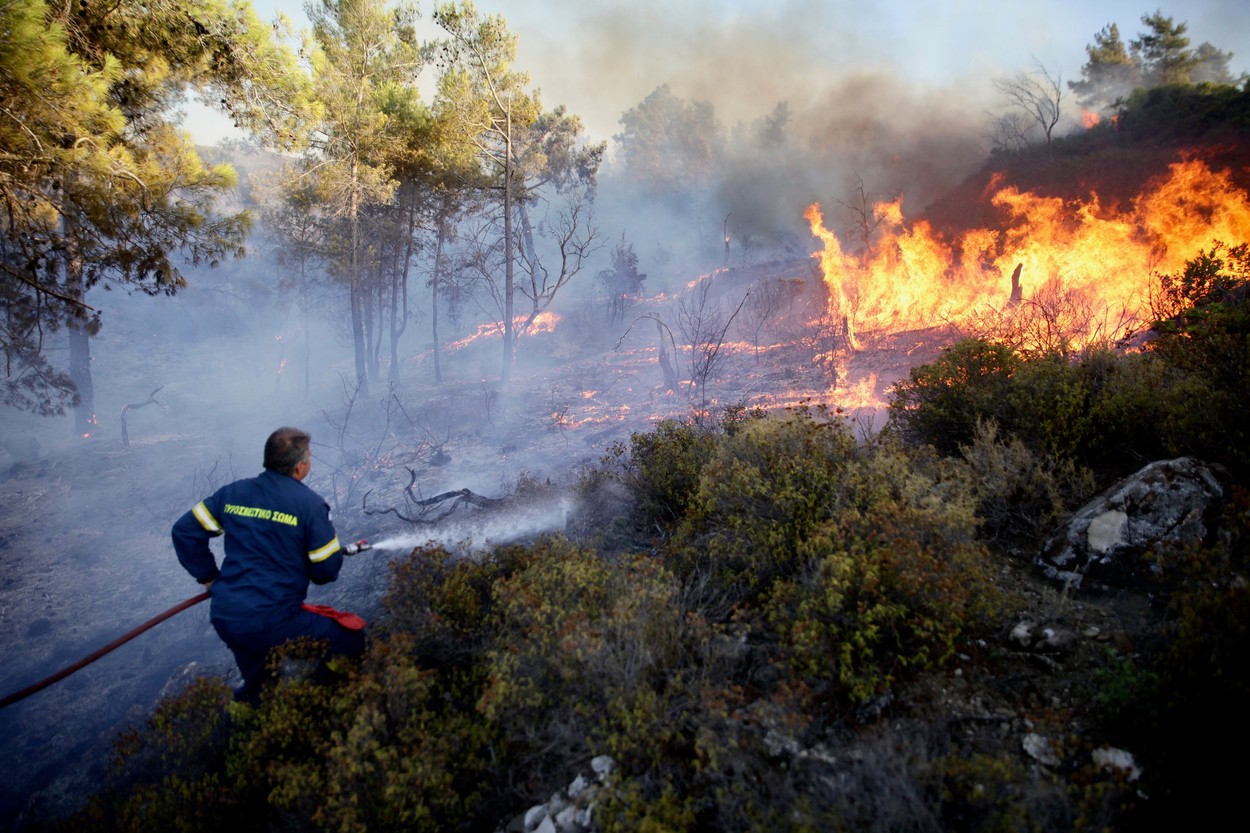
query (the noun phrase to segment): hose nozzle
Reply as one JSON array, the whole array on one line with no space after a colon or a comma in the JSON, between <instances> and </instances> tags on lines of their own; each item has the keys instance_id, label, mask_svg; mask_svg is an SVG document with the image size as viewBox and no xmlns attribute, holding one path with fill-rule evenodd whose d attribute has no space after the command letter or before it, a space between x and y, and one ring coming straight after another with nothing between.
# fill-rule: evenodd
<instances>
[{"instance_id":1,"label":"hose nozzle","mask_svg":"<svg viewBox=\"0 0 1250 833\"><path fill-rule=\"evenodd\" d=\"M351 556L372 548L366 539L362 539L356 542L348 544L342 547L344 555Z\"/></svg>"}]
</instances>

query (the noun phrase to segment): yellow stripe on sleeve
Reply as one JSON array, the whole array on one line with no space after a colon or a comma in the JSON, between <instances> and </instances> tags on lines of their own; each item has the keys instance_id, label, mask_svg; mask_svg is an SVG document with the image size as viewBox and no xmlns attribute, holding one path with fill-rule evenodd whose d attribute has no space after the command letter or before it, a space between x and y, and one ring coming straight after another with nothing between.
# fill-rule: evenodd
<instances>
[{"instance_id":1,"label":"yellow stripe on sleeve","mask_svg":"<svg viewBox=\"0 0 1250 833\"><path fill-rule=\"evenodd\" d=\"M203 528L211 534L218 534L223 531L220 525L205 505L203 500L193 507L192 512Z\"/></svg>"},{"instance_id":2,"label":"yellow stripe on sleeve","mask_svg":"<svg viewBox=\"0 0 1250 833\"><path fill-rule=\"evenodd\" d=\"M330 557L341 548L337 536L327 544L319 548L308 553L309 560L314 563L323 561Z\"/></svg>"}]
</instances>

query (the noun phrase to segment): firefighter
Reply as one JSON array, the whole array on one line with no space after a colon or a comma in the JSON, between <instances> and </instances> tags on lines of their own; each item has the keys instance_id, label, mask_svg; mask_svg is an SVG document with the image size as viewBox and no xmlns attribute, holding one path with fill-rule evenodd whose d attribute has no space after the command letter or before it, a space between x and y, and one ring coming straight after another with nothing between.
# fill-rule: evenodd
<instances>
[{"instance_id":1,"label":"firefighter","mask_svg":"<svg viewBox=\"0 0 1250 833\"><path fill-rule=\"evenodd\" d=\"M236 481L221 488L180 517L172 529L173 545L180 564L211 593L210 618L215 630L234 655L244 682L235 692L236 699L254 705L267 678L266 661L269 650L302 636L325 642L331 655L358 656L365 650L364 622L358 616L304 604L309 582L320 585L337 579L345 555L331 521L328 504L303 482L311 468L310 435L296 428L282 427L272 433L264 446L264 471L256 477ZM209 546L210 539L225 534L224 557L219 570ZM326 674L324 656L318 673Z\"/></svg>"}]
</instances>

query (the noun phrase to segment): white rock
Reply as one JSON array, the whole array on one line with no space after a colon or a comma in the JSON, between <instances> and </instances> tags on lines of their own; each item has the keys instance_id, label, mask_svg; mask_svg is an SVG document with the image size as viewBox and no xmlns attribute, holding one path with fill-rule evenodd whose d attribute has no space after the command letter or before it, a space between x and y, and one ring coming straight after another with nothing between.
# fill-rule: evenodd
<instances>
[{"instance_id":1,"label":"white rock","mask_svg":"<svg viewBox=\"0 0 1250 833\"><path fill-rule=\"evenodd\" d=\"M558 833L557 829L550 816L546 816L535 830L534 833Z\"/></svg>"},{"instance_id":2,"label":"white rock","mask_svg":"<svg viewBox=\"0 0 1250 833\"><path fill-rule=\"evenodd\" d=\"M577 825L576 819L577 813L577 808L573 805L569 805L559 812L555 818L555 823L559 833L571 833L576 829Z\"/></svg>"},{"instance_id":3,"label":"white rock","mask_svg":"<svg viewBox=\"0 0 1250 833\"><path fill-rule=\"evenodd\" d=\"M579 774L569 786L566 791L571 798L576 798L589 786L589 782L584 775Z\"/></svg>"},{"instance_id":4,"label":"white rock","mask_svg":"<svg viewBox=\"0 0 1250 833\"><path fill-rule=\"evenodd\" d=\"M1057 766L1060 762L1048 738L1035 733L1030 733L1023 738L1022 745L1027 754L1042 764L1049 766Z\"/></svg>"},{"instance_id":5,"label":"white rock","mask_svg":"<svg viewBox=\"0 0 1250 833\"><path fill-rule=\"evenodd\" d=\"M617 765L615 761L612 757L605 755L594 757L591 762L591 767L600 780L603 780L614 772Z\"/></svg>"},{"instance_id":6,"label":"white rock","mask_svg":"<svg viewBox=\"0 0 1250 833\"><path fill-rule=\"evenodd\" d=\"M1092 751L1092 758L1095 763L1107 769L1116 769L1125 771L1130 782L1138 780L1142 772L1136 763L1131 753L1123 749L1104 747Z\"/></svg>"},{"instance_id":7,"label":"white rock","mask_svg":"<svg viewBox=\"0 0 1250 833\"><path fill-rule=\"evenodd\" d=\"M546 805L539 804L532 807L525 813L524 820L524 830L533 832L542 819L548 816Z\"/></svg>"}]
</instances>

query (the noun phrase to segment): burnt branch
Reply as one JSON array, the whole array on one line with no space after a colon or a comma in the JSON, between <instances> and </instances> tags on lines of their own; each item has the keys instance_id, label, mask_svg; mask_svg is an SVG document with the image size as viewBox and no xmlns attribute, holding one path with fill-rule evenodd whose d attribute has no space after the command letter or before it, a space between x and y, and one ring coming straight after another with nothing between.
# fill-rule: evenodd
<instances>
[{"instance_id":1,"label":"burnt branch","mask_svg":"<svg viewBox=\"0 0 1250 833\"><path fill-rule=\"evenodd\" d=\"M163 384L152 391L147 399L142 402L136 403L130 403L124 406L120 414L121 434L124 447L129 449L130 447L126 417L128 411L132 409L137 409L155 403L163 409L165 407L155 399L156 394L163 388Z\"/></svg>"},{"instance_id":2,"label":"burnt branch","mask_svg":"<svg viewBox=\"0 0 1250 833\"><path fill-rule=\"evenodd\" d=\"M461 506L467 504L483 508L500 504L502 499L485 497L466 489L447 491L429 498L421 498L413 491L418 476L414 469L406 467L411 479L404 490L404 495L407 511L402 511L396 507L388 507L380 509L370 509L367 505L367 500L372 491L366 492L362 500L362 513L367 516L391 514L408 523L416 525L434 525L451 515ZM440 507L449 500L454 502L446 510ZM437 514L432 514L436 508L440 509Z\"/></svg>"}]
</instances>

